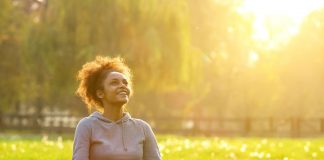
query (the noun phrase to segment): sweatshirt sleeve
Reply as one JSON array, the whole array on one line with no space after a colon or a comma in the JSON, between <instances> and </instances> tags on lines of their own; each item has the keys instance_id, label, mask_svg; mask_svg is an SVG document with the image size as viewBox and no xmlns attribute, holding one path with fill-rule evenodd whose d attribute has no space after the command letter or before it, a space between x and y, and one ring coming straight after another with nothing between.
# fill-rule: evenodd
<instances>
[{"instance_id":1,"label":"sweatshirt sleeve","mask_svg":"<svg viewBox=\"0 0 324 160\"><path fill-rule=\"evenodd\" d=\"M73 151L72 160L89 160L89 152L90 144L91 132L91 128L88 127L88 122L86 118L83 118L78 124L75 131L74 142L73 147Z\"/></svg>"},{"instance_id":2,"label":"sweatshirt sleeve","mask_svg":"<svg viewBox=\"0 0 324 160\"><path fill-rule=\"evenodd\" d=\"M161 160L161 157L157 142L154 134L150 126L147 122L143 121L142 121L144 126L145 142L144 140L143 151L143 160Z\"/></svg>"}]
</instances>

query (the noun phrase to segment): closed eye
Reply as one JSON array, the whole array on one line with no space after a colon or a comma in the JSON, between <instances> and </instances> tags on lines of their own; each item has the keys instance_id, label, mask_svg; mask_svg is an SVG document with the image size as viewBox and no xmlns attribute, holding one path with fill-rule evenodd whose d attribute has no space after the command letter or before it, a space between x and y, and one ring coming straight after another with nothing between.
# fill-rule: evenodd
<instances>
[{"instance_id":1,"label":"closed eye","mask_svg":"<svg viewBox=\"0 0 324 160\"><path fill-rule=\"evenodd\" d=\"M123 85L124 83L127 87L128 83L128 82L125 78L123 81Z\"/></svg>"}]
</instances>

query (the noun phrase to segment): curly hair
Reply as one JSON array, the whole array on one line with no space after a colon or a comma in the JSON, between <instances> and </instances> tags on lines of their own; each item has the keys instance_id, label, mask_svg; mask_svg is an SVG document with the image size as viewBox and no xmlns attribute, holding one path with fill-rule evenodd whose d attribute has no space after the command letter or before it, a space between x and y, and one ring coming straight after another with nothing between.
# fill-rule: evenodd
<instances>
[{"instance_id":1,"label":"curly hair","mask_svg":"<svg viewBox=\"0 0 324 160\"><path fill-rule=\"evenodd\" d=\"M95 60L84 64L81 70L79 70L77 76L77 80L80 81L79 85L77 89L76 94L80 96L83 102L84 101L85 102L89 110L89 111L93 109L94 108L102 111L103 107L102 101L98 98L96 93L98 89L102 89L102 83L103 81L110 72L114 71L119 72L123 74L127 77L129 81L130 87L131 89L131 83L132 75L130 70L128 66L125 64L123 59L119 57L112 58L108 57L97 56Z\"/></svg>"}]
</instances>

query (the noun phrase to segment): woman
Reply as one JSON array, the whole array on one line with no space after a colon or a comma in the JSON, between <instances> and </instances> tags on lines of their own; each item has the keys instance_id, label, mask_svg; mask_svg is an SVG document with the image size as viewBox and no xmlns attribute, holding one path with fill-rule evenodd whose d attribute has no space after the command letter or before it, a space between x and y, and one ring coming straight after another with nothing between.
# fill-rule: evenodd
<instances>
[{"instance_id":1,"label":"woman","mask_svg":"<svg viewBox=\"0 0 324 160\"><path fill-rule=\"evenodd\" d=\"M125 107L132 93L131 82L131 76L130 69L126 66L121 58L111 58L98 56L95 60L84 64L77 77L80 82L79 86L76 92L88 106L89 110L93 110L92 106L94 106L97 111L93 112L90 116L81 119L76 128L73 149L73 160L156 160L160 160L161 156L159 150L154 134L149 124L142 120L138 119L132 118L129 113L125 112Z\"/></svg>"}]
</instances>

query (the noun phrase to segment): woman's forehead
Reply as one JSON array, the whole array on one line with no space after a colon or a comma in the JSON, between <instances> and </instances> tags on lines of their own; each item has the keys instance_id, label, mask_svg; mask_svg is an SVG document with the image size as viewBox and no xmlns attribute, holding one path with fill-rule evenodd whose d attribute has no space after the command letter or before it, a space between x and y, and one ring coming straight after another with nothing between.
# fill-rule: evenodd
<instances>
[{"instance_id":1,"label":"woman's forehead","mask_svg":"<svg viewBox=\"0 0 324 160\"><path fill-rule=\"evenodd\" d=\"M128 79L124 74L116 71L114 71L110 72L107 76L106 79Z\"/></svg>"}]
</instances>

